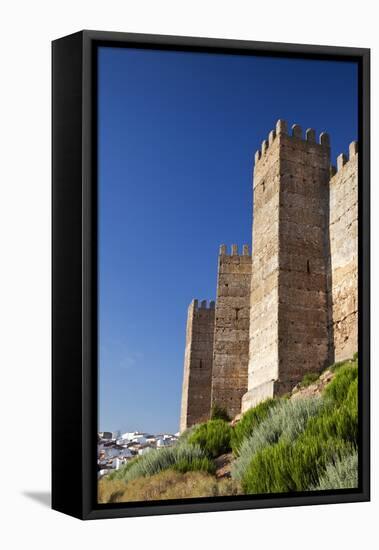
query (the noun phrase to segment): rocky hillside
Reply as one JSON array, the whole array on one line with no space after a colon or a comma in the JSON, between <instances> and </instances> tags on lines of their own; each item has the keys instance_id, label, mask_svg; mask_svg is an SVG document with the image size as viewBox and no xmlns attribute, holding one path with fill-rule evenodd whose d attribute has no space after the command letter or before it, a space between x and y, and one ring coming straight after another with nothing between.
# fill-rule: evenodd
<instances>
[{"instance_id":1,"label":"rocky hillside","mask_svg":"<svg viewBox=\"0 0 379 550\"><path fill-rule=\"evenodd\" d=\"M334 365L321 374L307 375L287 397L271 399L261 403L233 421L226 420L224 411L215 411L211 421L192 427L183 434L175 447L153 451L134 460L99 482L99 502L124 502L134 500L158 500L170 498L186 498L243 494L278 493L290 493L356 487L358 482L358 461L357 452L358 430L358 363L356 355L351 360Z\"/></svg>"},{"instance_id":2,"label":"rocky hillside","mask_svg":"<svg viewBox=\"0 0 379 550\"><path fill-rule=\"evenodd\" d=\"M327 369L313 382L304 383L304 382L297 384L291 392L290 399L294 399L305 398L310 397L321 396L326 386L333 380L335 374L331 369Z\"/></svg>"}]
</instances>

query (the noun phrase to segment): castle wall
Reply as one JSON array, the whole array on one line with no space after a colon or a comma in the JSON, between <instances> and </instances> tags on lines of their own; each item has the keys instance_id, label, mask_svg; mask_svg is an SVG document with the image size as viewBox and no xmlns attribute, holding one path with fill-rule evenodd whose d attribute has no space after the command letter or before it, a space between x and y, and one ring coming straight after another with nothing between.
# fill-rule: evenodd
<instances>
[{"instance_id":1,"label":"castle wall","mask_svg":"<svg viewBox=\"0 0 379 550\"><path fill-rule=\"evenodd\" d=\"M181 419L181 431L192 424L208 420L213 403L223 407L232 418L265 399L289 392L306 374L319 372L334 362L350 358L358 349L358 148L354 141L350 146L348 160L343 154L337 158L337 172L330 164L330 147L328 134L322 133L317 144L314 130L308 129L303 137L300 126L294 125L289 136L285 121L279 121L255 156L253 187L253 257L245 244L241 256L235 244L230 255L224 244L220 247L216 307L206 308L206 302L199 308L196 300L190 305L188 313Z\"/></svg>"},{"instance_id":2,"label":"castle wall","mask_svg":"<svg viewBox=\"0 0 379 550\"><path fill-rule=\"evenodd\" d=\"M226 254L226 248L223 244L220 249L218 268L218 275L215 323L212 384L212 403L226 409L231 418L240 413L241 409L241 398L247 390L247 382L249 338L250 292L251 270L251 258L247 245L244 245L242 255L238 254L237 245L232 245L231 255Z\"/></svg>"},{"instance_id":3,"label":"castle wall","mask_svg":"<svg viewBox=\"0 0 379 550\"><path fill-rule=\"evenodd\" d=\"M358 152L357 143L353 142L349 149L349 161L344 155L340 155L337 160L337 172L330 180L330 222L332 299L333 305L333 330L335 361L340 361L351 357L358 350Z\"/></svg>"},{"instance_id":4,"label":"castle wall","mask_svg":"<svg viewBox=\"0 0 379 550\"><path fill-rule=\"evenodd\" d=\"M330 358L329 334L331 313L328 289L328 277L330 246L328 237L330 157L329 139L325 133L320 136L320 143L316 143L314 130L308 129L304 140L300 127L295 124L289 136L284 121L279 121L276 128L263 143L261 152L256 154L254 174L253 253L251 288L251 318L248 386L249 390L243 399L241 410L245 410L266 398L285 393L303 378L305 373L319 371L328 365Z\"/></svg>"},{"instance_id":5,"label":"castle wall","mask_svg":"<svg viewBox=\"0 0 379 550\"><path fill-rule=\"evenodd\" d=\"M274 139L274 134L270 133L269 152L265 155L268 144L264 142L263 146L264 154L256 153L253 180L253 195L254 199L253 218L252 270L251 283L250 320L248 378L248 386L249 392L243 396L242 405L242 411L246 410L272 393L272 381L278 378L278 287L279 265L279 195L280 177L279 154L279 139Z\"/></svg>"},{"instance_id":6,"label":"castle wall","mask_svg":"<svg viewBox=\"0 0 379 550\"><path fill-rule=\"evenodd\" d=\"M210 415L211 399L212 368L215 312L215 304L211 301L208 308L206 301L201 302L200 308L197 300L193 300L188 309L183 381L180 426L181 432L194 424L208 420Z\"/></svg>"}]
</instances>

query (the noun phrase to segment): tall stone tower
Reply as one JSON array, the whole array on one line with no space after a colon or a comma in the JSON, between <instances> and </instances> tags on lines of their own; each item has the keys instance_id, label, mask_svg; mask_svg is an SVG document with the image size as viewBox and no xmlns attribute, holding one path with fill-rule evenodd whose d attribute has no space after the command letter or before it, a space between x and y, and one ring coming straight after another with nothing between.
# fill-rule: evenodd
<instances>
[{"instance_id":1,"label":"tall stone tower","mask_svg":"<svg viewBox=\"0 0 379 550\"><path fill-rule=\"evenodd\" d=\"M314 130L308 129L303 137L301 128L294 124L289 135L285 121L280 120L255 155L253 194L253 247L251 256L245 244L241 256L236 245L232 245L231 254L222 244L219 257L216 307L203 301L199 309L197 301L191 303L188 314L180 431L193 424L209 420L212 404L224 408L232 418L270 397L282 395L292 390L305 374L319 372L334 362L349 358L357 351L358 343L358 146L356 142L350 144L348 160L343 154L337 158L337 169L331 167L329 136L322 132L317 143Z\"/></svg>"},{"instance_id":2,"label":"tall stone tower","mask_svg":"<svg viewBox=\"0 0 379 550\"><path fill-rule=\"evenodd\" d=\"M199 308L198 300L193 300L188 309L186 336L186 341L182 395L180 426L181 433L188 427L194 424L207 421L210 415L211 400L212 367L215 314L215 304L212 300L207 308L207 301L202 301Z\"/></svg>"},{"instance_id":3,"label":"tall stone tower","mask_svg":"<svg viewBox=\"0 0 379 550\"><path fill-rule=\"evenodd\" d=\"M250 318L250 336L248 378L248 391L242 398L242 412L266 398L287 393L308 372L320 371L329 364L331 355L330 332L332 328L330 295L328 287L330 280L329 197L330 163L329 136L322 133L317 144L314 130L308 129L303 139L301 127L294 125L289 136L285 121L278 121L276 126L255 156L254 178L253 237Z\"/></svg>"},{"instance_id":4,"label":"tall stone tower","mask_svg":"<svg viewBox=\"0 0 379 550\"><path fill-rule=\"evenodd\" d=\"M218 405L225 409L231 418L240 413L241 409L241 399L247 390L247 381L249 346L250 287L251 283L251 258L248 245L243 245L242 256L238 252L237 245L232 245L231 254L227 254L226 245L221 245L218 264L218 275L215 322L212 385L212 405Z\"/></svg>"},{"instance_id":5,"label":"tall stone tower","mask_svg":"<svg viewBox=\"0 0 379 550\"><path fill-rule=\"evenodd\" d=\"M334 344L335 361L340 361L351 357L358 350L358 143L352 142L349 148L349 160L342 154L337 158L337 170L330 182L330 222L332 303L333 307L333 322L332 333Z\"/></svg>"}]
</instances>

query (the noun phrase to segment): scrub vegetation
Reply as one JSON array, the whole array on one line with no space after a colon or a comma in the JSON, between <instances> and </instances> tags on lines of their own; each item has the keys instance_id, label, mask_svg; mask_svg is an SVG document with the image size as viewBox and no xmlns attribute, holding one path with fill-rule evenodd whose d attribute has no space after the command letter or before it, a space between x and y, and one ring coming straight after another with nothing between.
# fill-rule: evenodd
<instances>
[{"instance_id":1,"label":"scrub vegetation","mask_svg":"<svg viewBox=\"0 0 379 550\"><path fill-rule=\"evenodd\" d=\"M356 354L351 360L336 364L329 369L333 374L333 378L318 395L268 399L246 412L236 424L232 426L223 411L212 411L212 420L185 430L174 447L154 450L132 460L118 470L101 479L98 486L99 502L146 501L246 494L279 493L353 488L358 486L358 359ZM230 461L230 468L221 473L216 469L221 457L226 457L226 462ZM312 374L304 379L300 386L304 388L313 383L317 383L318 376Z\"/></svg>"}]
</instances>

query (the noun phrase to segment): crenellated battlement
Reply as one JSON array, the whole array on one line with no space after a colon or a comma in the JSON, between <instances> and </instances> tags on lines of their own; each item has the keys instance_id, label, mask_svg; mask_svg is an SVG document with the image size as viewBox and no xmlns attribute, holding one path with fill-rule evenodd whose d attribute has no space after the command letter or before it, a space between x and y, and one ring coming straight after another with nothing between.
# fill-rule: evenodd
<instances>
[{"instance_id":1,"label":"crenellated battlement","mask_svg":"<svg viewBox=\"0 0 379 550\"><path fill-rule=\"evenodd\" d=\"M306 143L323 147L330 147L330 141L329 134L322 132L319 134L318 143L316 141L316 131L312 128L306 129L304 137L301 126L297 124L293 124L289 134L287 123L286 121L279 119L276 125L276 128L270 131L267 139L263 140L260 150L257 150L254 157L255 165L266 156L271 151L271 147L279 136L286 136L287 140L289 138L293 139L293 142L300 141Z\"/></svg>"},{"instance_id":2,"label":"crenellated battlement","mask_svg":"<svg viewBox=\"0 0 379 550\"><path fill-rule=\"evenodd\" d=\"M239 249L237 244L232 244L231 247L231 252L229 255L227 252L227 247L225 244L221 244L223 245L220 245L219 254L221 256L245 256L250 257L249 246L248 244L243 244L242 249L242 254L239 254Z\"/></svg>"},{"instance_id":3,"label":"crenellated battlement","mask_svg":"<svg viewBox=\"0 0 379 550\"><path fill-rule=\"evenodd\" d=\"M190 306L194 311L207 309L212 310L216 309L215 308L215 301L211 300L208 303L208 300L204 300L200 301L197 299L193 299L190 305Z\"/></svg>"},{"instance_id":4,"label":"crenellated battlement","mask_svg":"<svg viewBox=\"0 0 379 550\"><path fill-rule=\"evenodd\" d=\"M331 165L330 173L331 179L342 170L343 170L344 166L350 162L350 161L355 160L358 153L358 141L352 141L349 146L349 156L347 157L345 153L338 154L336 165Z\"/></svg>"}]
</instances>

